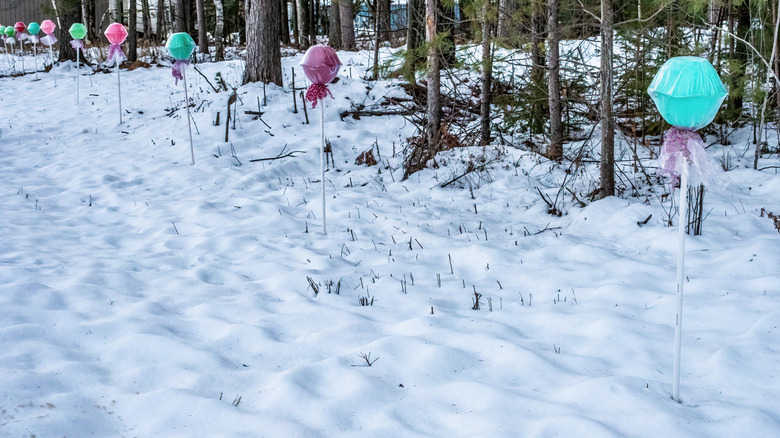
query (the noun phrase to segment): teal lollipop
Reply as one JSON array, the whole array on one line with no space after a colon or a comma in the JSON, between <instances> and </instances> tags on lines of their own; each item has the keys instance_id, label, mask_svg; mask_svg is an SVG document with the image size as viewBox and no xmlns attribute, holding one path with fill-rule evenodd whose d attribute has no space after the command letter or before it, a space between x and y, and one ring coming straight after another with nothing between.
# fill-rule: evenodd
<instances>
[{"instance_id":1,"label":"teal lollipop","mask_svg":"<svg viewBox=\"0 0 780 438\"><path fill-rule=\"evenodd\" d=\"M31 22L27 27L28 32L32 35L37 35L41 30L41 29L40 25L36 22Z\"/></svg>"},{"instance_id":2,"label":"teal lollipop","mask_svg":"<svg viewBox=\"0 0 780 438\"><path fill-rule=\"evenodd\" d=\"M192 37L188 33L182 32L175 33L170 36L166 44L166 48L174 59L178 61L186 60L193 54L196 45Z\"/></svg>"},{"instance_id":3,"label":"teal lollipop","mask_svg":"<svg viewBox=\"0 0 780 438\"><path fill-rule=\"evenodd\" d=\"M687 130L698 130L712 122L727 94L726 89L713 66L704 58L688 56L671 58L661 67L648 88L648 93L655 103L662 116L670 125Z\"/></svg>"}]
</instances>

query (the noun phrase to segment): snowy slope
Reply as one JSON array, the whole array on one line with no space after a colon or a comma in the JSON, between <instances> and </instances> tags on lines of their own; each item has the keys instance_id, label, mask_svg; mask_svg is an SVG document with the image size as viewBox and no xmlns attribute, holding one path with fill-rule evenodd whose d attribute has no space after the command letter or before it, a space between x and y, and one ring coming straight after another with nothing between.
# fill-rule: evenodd
<instances>
[{"instance_id":1,"label":"snowy slope","mask_svg":"<svg viewBox=\"0 0 780 438\"><path fill-rule=\"evenodd\" d=\"M662 223L668 205L653 197L608 198L580 208L567 197L566 216L550 216L536 188L553 197L565 171L521 150L510 149L490 173L493 182L470 190L439 185L459 173L470 155L480 157L481 147L449 152L440 159L449 165L423 171L402 182L402 142L415 128L401 117L338 118L350 105L403 94L394 81L367 84L358 78L369 64L366 53L343 53L341 80L331 87L336 100L327 100L325 131L333 146L336 166L327 171L328 235L321 235L319 111L292 114L290 68L301 81L300 56L284 58L285 87L268 86L262 122L249 115L263 98L262 84L240 87L237 125L224 144L224 111L228 93L214 93L204 78L188 68L195 134L195 166L191 166L183 92L164 67L121 72L125 123L118 127L116 75L100 73L82 76L80 107L73 100L73 65L58 66L55 72L0 80L0 436L154 436L375 437L718 436L776 436L780 431L780 330L780 234L760 208L780 214L780 177L771 170L757 172L743 168L728 173L728 183L707 192L704 236L688 238L681 405L670 400L675 303L676 229ZM232 85L240 83L241 61L198 65L213 84L217 71ZM377 141L381 156L380 166L356 166L355 157ZM263 163L249 160L276 156L285 147L297 156ZM475 291L482 295L480 310L472 310ZM213 127L214 112L220 110L223 124ZM372 306L359 306L360 298L375 299ZM316 296L306 277L320 287Z\"/></svg>"}]
</instances>

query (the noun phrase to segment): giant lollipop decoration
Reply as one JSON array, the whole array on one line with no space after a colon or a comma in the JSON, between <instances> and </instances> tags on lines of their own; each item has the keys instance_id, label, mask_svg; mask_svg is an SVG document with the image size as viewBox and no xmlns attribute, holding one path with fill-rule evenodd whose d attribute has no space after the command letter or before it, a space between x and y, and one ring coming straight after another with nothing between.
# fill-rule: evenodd
<instances>
[{"instance_id":1,"label":"giant lollipop decoration","mask_svg":"<svg viewBox=\"0 0 780 438\"><path fill-rule=\"evenodd\" d=\"M7 45L5 42L5 38L4 38L6 26L0 25L0 39L2 39L6 54L8 57L8 50ZM11 65L10 63L10 59L7 61L9 66Z\"/></svg>"},{"instance_id":2,"label":"giant lollipop decoration","mask_svg":"<svg viewBox=\"0 0 780 438\"><path fill-rule=\"evenodd\" d=\"M323 225L323 234L327 234L326 223L325 169L325 150L324 117L325 97L329 95L333 97L327 86L336 76L342 64L341 63L334 49L325 45L316 45L309 48L305 54L300 64L306 76L312 83L306 93L306 99L312 103L312 108L315 108L318 102L322 101L320 114L321 140L322 215Z\"/></svg>"},{"instance_id":3,"label":"giant lollipop decoration","mask_svg":"<svg viewBox=\"0 0 780 438\"><path fill-rule=\"evenodd\" d=\"M5 29L6 38L4 38L4 43L6 48L6 52L10 55L11 61L13 64L13 69L15 72L15 58L13 54L13 48L16 41L14 37L15 33L15 30L13 26L7 26ZM11 51L8 50L9 43L11 46Z\"/></svg>"},{"instance_id":4,"label":"giant lollipop decoration","mask_svg":"<svg viewBox=\"0 0 780 438\"><path fill-rule=\"evenodd\" d=\"M41 30L40 26L37 22L33 22L28 25L27 29L30 34L30 40L34 47L35 74L36 80L38 79L38 74L37 53L37 44L40 40L38 36L37 36Z\"/></svg>"},{"instance_id":5,"label":"giant lollipop decoration","mask_svg":"<svg viewBox=\"0 0 780 438\"><path fill-rule=\"evenodd\" d=\"M120 76L120 71L119 67L121 63L127 59L120 45L126 40L128 33L124 26L119 23L113 23L106 29L105 34L110 43L108 62L115 61L116 66L118 93L120 124L122 123L121 85Z\"/></svg>"},{"instance_id":6,"label":"giant lollipop decoration","mask_svg":"<svg viewBox=\"0 0 780 438\"><path fill-rule=\"evenodd\" d=\"M166 44L166 48L175 61L172 67L172 74L177 85L180 79L184 80L185 100L185 105L187 109L187 113L192 162L191 164L195 165L194 149L192 136L190 111L187 87L186 72L186 67L189 63L189 59L195 48L195 42L189 34L185 32L171 34Z\"/></svg>"},{"instance_id":7,"label":"giant lollipop decoration","mask_svg":"<svg viewBox=\"0 0 780 438\"><path fill-rule=\"evenodd\" d=\"M42 44L49 46L50 59L52 67L52 69L54 64L53 45L58 41L55 35L54 37L54 32L56 29L56 25L52 21L47 19L42 22L40 26L41 29L46 35L40 40ZM52 76L54 77L55 85L56 87L56 76Z\"/></svg>"},{"instance_id":8,"label":"giant lollipop decoration","mask_svg":"<svg viewBox=\"0 0 780 438\"><path fill-rule=\"evenodd\" d=\"M70 43L75 50L77 55L77 64L76 87L76 97L77 105L79 102L80 74L80 54L84 47L84 43L82 39L86 37L87 31L86 26L81 23L74 23L68 31L73 39Z\"/></svg>"},{"instance_id":9,"label":"giant lollipop decoration","mask_svg":"<svg viewBox=\"0 0 780 438\"><path fill-rule=\"evenodd\" d=\"M689 181L700 184L710 180L714 175L714 167L710 158L706 152L702 138L694 131L704 127L712 122L727 94L726 89L714 68L706 59L688 56L670 58L659 70L648 88L648 92L665 120L673 126L664 134L664 143L659 159L659 173L670 178L673 186L679 187L679 213L677 279L677 294L678 302L675 326L675 353L673 375L673 400L680 402L679 392L682 325L685 234L688 207L687 190Z\"/></svg>"},{"instance_id":10,"label":"giant lollipop decoration","mask_svg":"<svg viewBox=\"0 0 780 438\"><path fill-rule=\"evenodd\" d=\"M23 33L26 29L26 25L21 21L14 24L14 29L16 32L16 39L19 43L20 47L20 55L22 66L22 73L24 74L25 70L24 63L23 40L27 38L27 35Z\"/></svg>"}]
</instances>

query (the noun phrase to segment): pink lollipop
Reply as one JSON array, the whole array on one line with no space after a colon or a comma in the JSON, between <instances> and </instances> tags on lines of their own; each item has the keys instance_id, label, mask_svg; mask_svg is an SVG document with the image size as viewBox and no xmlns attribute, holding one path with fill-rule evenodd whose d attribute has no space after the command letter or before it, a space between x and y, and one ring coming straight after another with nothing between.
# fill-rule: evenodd
<instances>
[{"instance_id":1,"label":"pink lollipop","mask_svg":"<svg viewBox=\"0 0 780 438\"><path fill-rule=\"evenodd\" d=\"M22 21L18 22L14 25L14 30L15 28L16 32L21 33L25 31L26 30L26 26Z\"/></svg>"},{"instance_id":2,"label":"pink lollipop","mask_svg":"<svg viewBox=\"0 0 780 438\"><path fill-rule=\"evenodd\" d=\"M56 27L55 23L50 20L46 19L48 20L44 20L41 24L40 27L43 32L48 35L52 34L56 29Z\"/></svg>"},{"instance_id":3,"label":"pink lollipop","mask_svg":"<svg viewBox=\"0 0 780 438\"><path fill-rule=\"evenodd\" d=\"M332 95L328 89L327 86L336 76L342 64L333 48L321 44L310 47L305 54L300 64L307 77L312 83L306 93L306 100L312 102L312 107L315 108L318 101L324 99L326 95Z\"/></svg>"},{"instance_id":4,"label":"pink lollipop","mask_svg":"<svg viewBox=\"0 0 780 438\"><path fill-rule=\"evenodd\" d=\"M109 62L113 61L119 64L127 59L120 46L126 40L128 33L124 26L119 23L113 23L106 28L105 34L110 43L108 58Z\"/></svg>"}]
</instances>

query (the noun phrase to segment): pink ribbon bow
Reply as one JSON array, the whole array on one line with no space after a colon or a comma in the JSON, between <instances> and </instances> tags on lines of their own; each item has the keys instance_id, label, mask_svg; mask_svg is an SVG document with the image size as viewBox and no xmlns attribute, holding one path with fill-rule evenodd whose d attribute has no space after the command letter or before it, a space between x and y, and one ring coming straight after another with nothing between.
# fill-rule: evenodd
<instances>
[{"instance_id":1,"label":"pink ribbon bow","mask_svg":"<svg viewBox=\"0 0 780 438\"><path fill-rule=\"evenodd\" d=\"M120 64L127 59L119 44L110 44L107 62L112 63Z\"/></svg>"},{"instance_id":2,"label":"pink ribbon bow","mask_svg":"<svg viewBox=\"0 0 780 438\"><path fill-rule=\"evenodd\" d=\"M316 108L316 105L319 100L323 100L328 94L333 98L334 98L332 94L328 88L326 84L312 84L307 90L305 95L305 99L312 103L312 108Z\"/></svg>"},{"instance_id":3,"label":"pink ribbon bow","mask_svg":"<svg viewBox=\"0 0 780 438\"><path fill-rule=\"evenodd\" d=\"M183 72L185 67L190 63L189 60L176 60L172 66L172 75L175 79L176 86L178 85L178 81L184 79Z\"/></svg>"},{"instance_id":4,"label":"pink ribbon bow","mask_svg":"<svg viewBox=\"0 0 780 438\"><path fill-rule=\"evenodd\" d=\"M70 41L70 45L72 46L74 50L84 49L84 44L82 40L80 39L73 39L75 40Z\"/></svg>"},{"instance_id":5,"label":"pink ribbon bow","mask_svg":"<svg viewBox=\"0 0 780 438\"><path fill-rule=\"evenodd\" d=\"M657 174L670 178L674 189L680 186L680 175L684 172L688 173L690 184L697 185L712 181L715 174L715 169L710 158L705 149L705 145L700 135L692 130L671 127L664 135L664 141L658 161L659 166Z\"/></svg>"}]
</instances>

